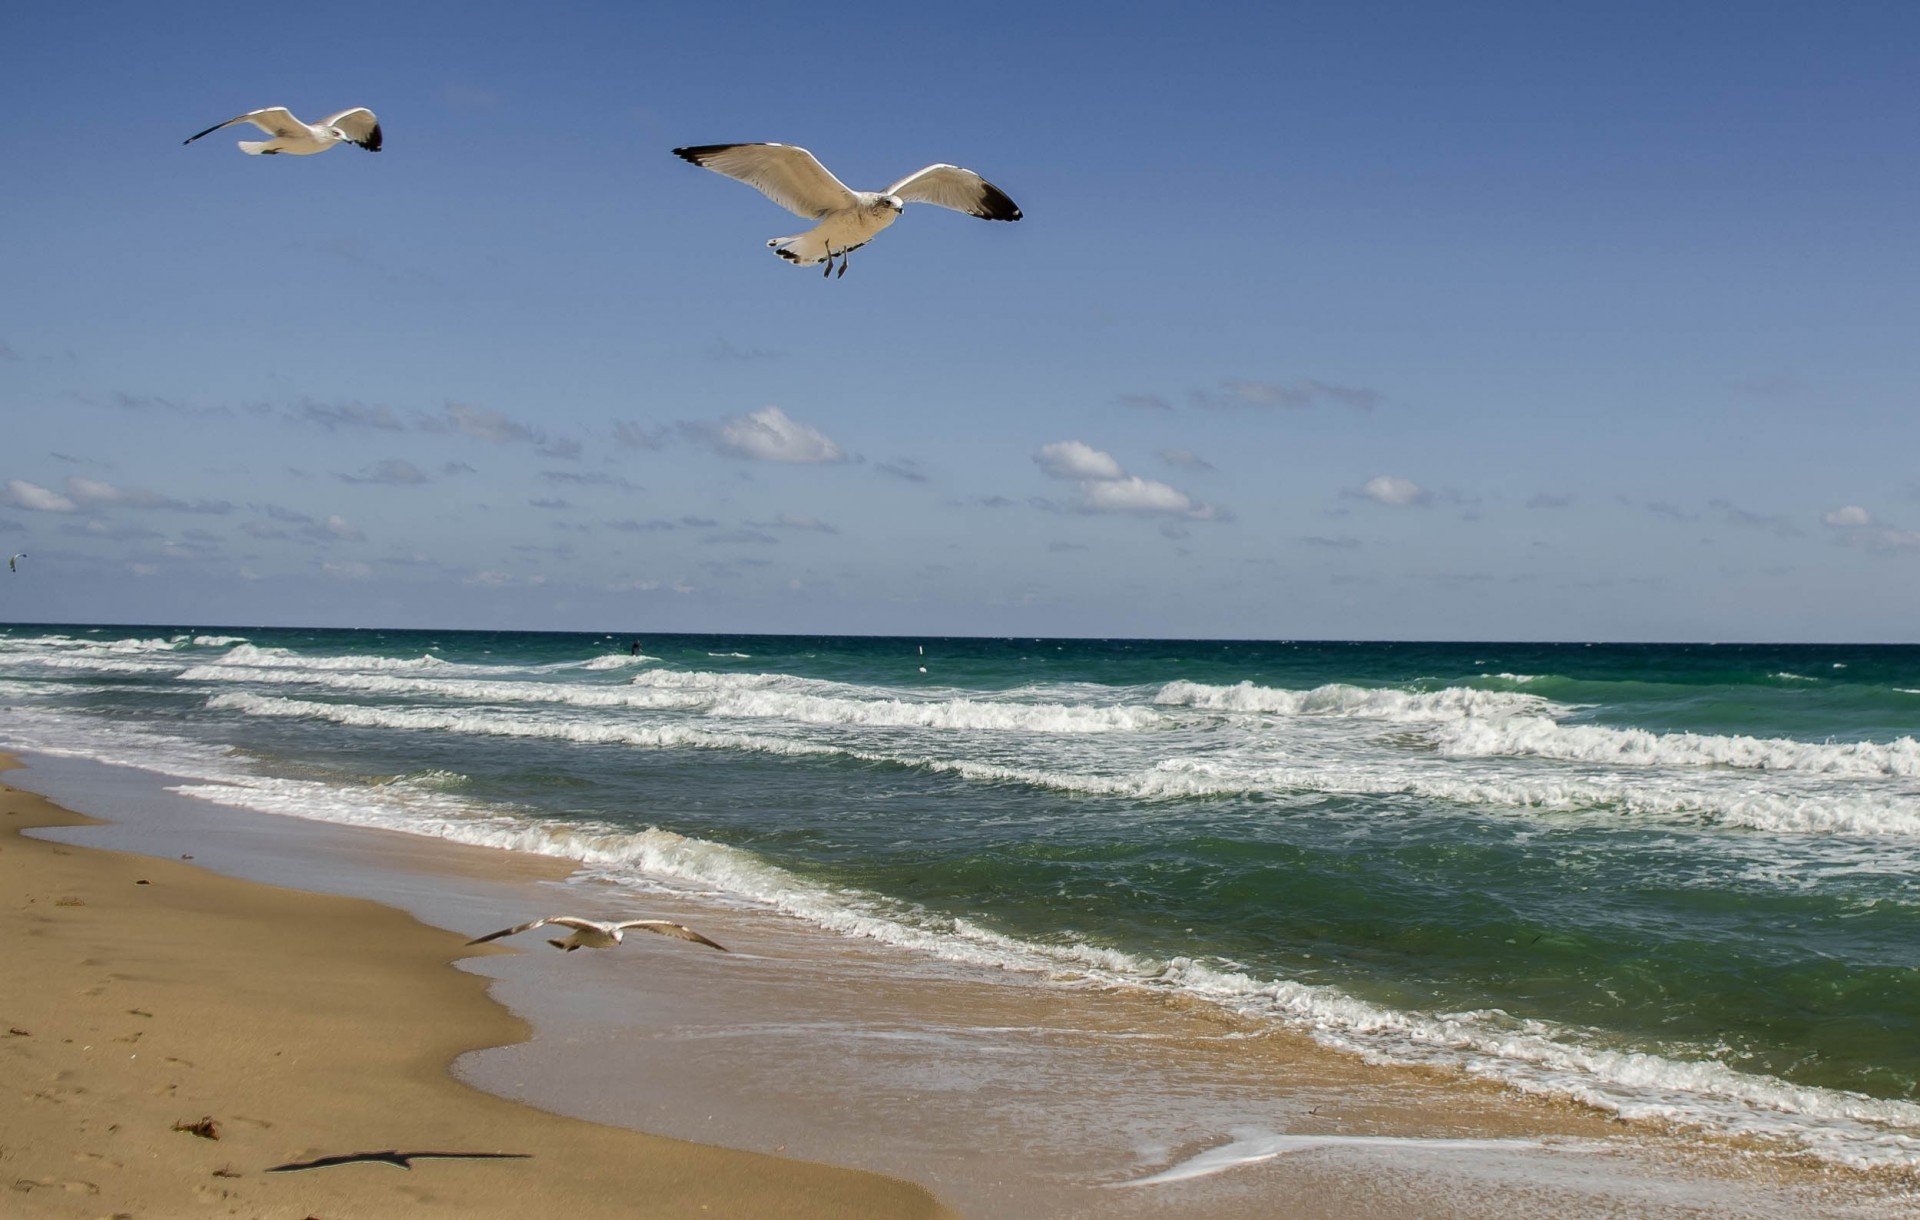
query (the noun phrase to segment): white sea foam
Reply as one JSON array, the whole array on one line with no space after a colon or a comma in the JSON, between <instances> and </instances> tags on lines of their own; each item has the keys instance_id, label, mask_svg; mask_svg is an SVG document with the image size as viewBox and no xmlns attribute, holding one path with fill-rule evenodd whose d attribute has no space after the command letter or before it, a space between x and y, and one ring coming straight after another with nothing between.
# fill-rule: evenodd
<instances>
[{"instance_id":1,"label":"white sea foam","mask_svg":"<svg viewBox=\"0 0 1920 1220\"><path fill-rule=\"evenodd\" d=\"M567 716L514 707L381 707L230 692L211 696L208 707L256 716L317 719L345 725L662 749L681 747L734 750L788 756L830 756L909 767L984 783L1009 783L1075 793L1156 801L1253 794L1415 797L1489 810L1607 813L1724 825L1774 833L1920 836L1920 799L1913 791L1828 790L1787 774L1761 785L1731 771L1680 775L1542 771L1536 768L1462 770L1442 758L1393 752L1276 762L1248 753L1193 757L1177 754L1129 770L1090 770L930 752L932 741L793 736L814 724L991 729L1080 734L1154 728L1148 709L1065 709L1047 706L860 703L743 689L717 693L671 687L663 690L361 675L308 674L296 680L358 691L444 694L510 704L523 699L572 706L584 714ZM608 708L697 710L710 720L651 723L594 717L591 711ZM771 731L748 733L714 728L710 719L756 719Z\"/></svg>"},{"instance_id":2,"label":"white sea foam","mask_svg":"<svg viewBox=\"0 0 1920 1220\"><path fill-rule=\"evenodd\" d=\"M1549 1147L1543 1141L1524 1139L1427 1138L1329 1134L1286 1134L1248 1129L1230 1130L1230 1142L1206 1150L1159 1173L1109 1184L1113 1188L1147 1187L1200 1177L1298 1152L1330 1148L1370 1151L1445 1153L1504 1151L1527 1151Z\"/></svg>"},{"instance_id":3,"label":"white sea foam","mask_svg":"<svg viewBox=\"0 0 1920 1220\"><path fill-rule=\"evenodd\" d=\"M412 658L396 658L373 655L313 656L288 649L258 646L241 642L220 658L214 664L267 668L281 667L288 668L343 670L419 670L448 665L444 660L428 655Z\"/></svg>"},{"instance_id":4,"label":"white sea foam","mask_svg":"<svg viewBox=\"0 0 1920 1220\"><path fill-rule=\"evenodd\" d=\"M143 660L93 653L51 655L35 658L36 663L50 669L112 673L146 674L173 673L177 671L177 665L159 661Z\"/></svg>"},{"instance_id":5,"label":"white sea foam","mask_svg":"<svg viewBox=\"0 0 1920 1220\"><path fill-rule=\"evenodd\" d=\"M1741 735L1712 735L1687 732L1657 733L1641 729L1564 724L1542 716L1515 716L1499 720L1465 719L1438 727L1433 738L1440 752L1455 757L1527 756L1577 762L1654 767L1725 767L1771 771L1800 771L1851 777L1920 777L1920 743L1909 735L1890 742L1806 742L1780 738L1764 739Z\"/></svg>"},{"instance_id":6,"label":"white sea foam","mask_svg":"<svg viewBox=\"0 0 1920 1220\"><path fill-rule=\"evenodd\" d=\"M365 694L430 696L508 704L554 704L578 707L694 711L716 718L772 720L814 725L915 728L948 731L994 731L1068 733L1133 732L1161 727L1167 718L1152 709L1133 707L1083 707L1054 704L1006 703L971 699L927 700L833 697L769 690L753 683L702 683L606 686L525 681L411 677L394 675L210 665L188 668L177 675L184 681L316 686Z\"/></svg>"},{"instance_id":7,"label":"white sea foam","mask_svg":"<svg viewBox=\"0 0 1920 1220\"><path fill-rule=\"evenodd\" d=\"M642 653L631 653L627 654L609 654L596 657L586 662L581 668L593 671L614 670L656 663L661 659Z\"/></svg>"},{"instance_id":8,"label":"white sea foam","mask_svg":"<svg viewBox=\"0 0 1920 1220\"><path fill-rule=\"evenodd\" d=\"M1600 1033L1511 1018L1499 1012L1438 1014L1391 1010L1330 987L1252 976L1183 957L1156 959L1088 943L1041 944L1007 936L959 917L940 917L878 896L816 885L743 851L654 828L635 831L599 824L546 821L464 803L442 775L360 786L251 775L245 761L224 751L109 721L16 708L0 719L9 746L160 769L193 780L175 790L210 801L303 818L394 829L575 860L588 876L640 887L668 884L777 910L845 935L871 938L949 960L1039 974L1072 986L1125 986L1177 992L1305 1030L1324 1043L1374 1061L1454 1067L1525 1090L1571 1098L1628 1118L1652 1117L1781 1141L1840 1164L1910 1167L1920 1163L1920 1105L1786 1083L1724 1066L1607 1049ZM266 715L318 716L339 722L457 728L469 713L327 705L234 692L215 696L214 705ZM545 735L558 731L551 718L484 715L488 732ZM746 740L684 730L675 744L738 746ZM583 724L567 730L601 734L618 726ZM796 744L761 740L747 747L789 750Z\"/></svg>"},{"instance_id":9,"label":"white sea foam","mask_svg":"<svg viewBox=\"0 0 1920 1220\"><path fill-rule=\"evenodd\" d=\"M788 755L818 755L840 753L830 746L706 730L683 724L646 725L595 719L457 709L383 708L288 699L235 692L211 696L206 706L258 716L316 719L353 727L408 729L561 741L583 744L627 745L654 748L683 747L748 750Z\"/></svg>"},{"instance_id":10,"label":"white sea foam","mask_svg":"<svg viewBox=\"0 0 1920 1220\"><path fill-rule=\"evenodd\" d=\"M1072 733L1134 732L1159 727L1166 718L1146 708L1018 704L967 699L936 701L909 701L898 699L859 700L748 689L715 701L708 710L714 716L781 719L811 724L925 728L943 730Z\"/></svg>"},{"instance_id":11,"label":"white sea foam","mask_svg":"<svg viewBox=\"0 0 1920 1220\"><path fill-rule=\"evenodd\" d=\"M1166 685L1154 697L1154 703L1242 713L1265 713L1292 716L1358 717L1406 722L1442 721L1463 718L1501 717L1548 712L1557 706L1539 697L1520 693L1452 687L1430 692L1412 692L1390 688L1365 688L1342 684L1329 684L1307 690L1291 690L1258 686L1247 681L1228 687L1177 680Z\"/></svg>"}]
</instances>

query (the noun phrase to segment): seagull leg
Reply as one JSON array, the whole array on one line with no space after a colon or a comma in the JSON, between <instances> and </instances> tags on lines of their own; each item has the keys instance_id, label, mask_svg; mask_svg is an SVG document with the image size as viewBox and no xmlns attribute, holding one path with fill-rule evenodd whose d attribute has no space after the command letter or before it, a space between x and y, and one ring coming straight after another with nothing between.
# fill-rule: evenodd
<instances>
[{"instance_id":1,"label":"seagull leg","mask_svg":"<svg viewBox=\"0 0 1920 1220\"><path fill-rule=\"evenodd\" d=\"M831 275L834 265L834 255L829 245L823 271L823 278Z\"/></svg>"},{"instance_id":2,"label":"seagull leg","mask_svg":"<svg viewBox=\"0 0 1920 1220\"><path fill-rule=\"evenodd\" d=\"M849 252L843 251L841 257L841 261L837 277L835 278L843 277L849 265Z\"/></svg>"}]
</instances>

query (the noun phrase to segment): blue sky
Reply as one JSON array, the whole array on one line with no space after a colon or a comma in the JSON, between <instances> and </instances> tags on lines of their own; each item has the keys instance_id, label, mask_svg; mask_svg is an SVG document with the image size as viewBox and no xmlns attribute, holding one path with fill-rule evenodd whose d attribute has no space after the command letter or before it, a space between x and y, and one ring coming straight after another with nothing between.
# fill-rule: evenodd
<instances>
[{"instance_id":1,"label":"blue sky","mask_svg":"<svg viewBox=\"0 0 1920 1220\"><path fill-rule=\"evenodd\" d=\"M0 619L39 621L1169 637L1920 640L1920 566L1920 6L1897 4L1036 4L871 7L848 29L823 5L327 4L312 27L276 27L250 5L30 4L8 19L0 205L0 548L29 556L4 580ZM1009 192L1027 215L1009 226L915 205L832 282L773 258L764 241L807 227L750 189L670 156L675 145L766 140L804 145L851 186L874 189L935 160L970 166ZM232 146L250 127L180 144L206 125L269 104L311 119L356 104L380 113L386 150L252 159Z\"/></svg>"}]
</instances>

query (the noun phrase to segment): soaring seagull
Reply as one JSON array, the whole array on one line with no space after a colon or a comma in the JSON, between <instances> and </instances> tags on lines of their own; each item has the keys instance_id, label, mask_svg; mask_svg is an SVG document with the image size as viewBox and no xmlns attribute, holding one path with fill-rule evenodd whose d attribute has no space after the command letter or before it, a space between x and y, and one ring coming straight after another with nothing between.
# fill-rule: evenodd
<instances>
[{"instance_id":1,"label":"soaring seagull","mask_svg":"<svg viewBox=\"0 0 1920 1220\"><path fill-rule=\"evenodd\" d=\"M272 155L279 154L308 155L323 152L342 142L350 142L375 153L382 149L382 133L376 115L362 106L334 113L315 124L304 123L282 107L270 107L249 112L210 127L188 138L183 144L188 144L210 133L237 123L250 123L275 138L265 141L237 141L238 147L248 155Z\"/></svg>"},{"instance_id":2,"label":"soaring seagull","mask_svg":"<svg viewBox=\"0 0 1920 1220\"><path fill-rule=\"evenodd\" d=\"M676 148L673 152L686 161L749 184L785 209L819 224L803 234L771 239L767 244L781 257L803 267L825 262L824 275L832 273L835 258L840 259L839 274L845 275L847 253L864 245L898 218L906 202L930 203L989 220L1018 221L1023 212L1003 191L970 170L946 164L932 164L899 180L881 192L855 191L844 185L805 148L777 143L743 143Z\"/></svg>"},{"instance_id":3,"label":"soaring seagull","mask_svg":"<svg viewBox=\"0 0 1920 1220\"><path fill-rule=\"evenodd\" d=\"M611 948L622 943L624 932L629 929L638 929L691 941L725 952L725 947L686 926L667 920L647 919L616 922L598 921L581 917L559 915L545 917L478 937L467 944L475 945L514 935L551 924L575 929L570 935L561 939L550 939L547 943L569 952L581 948Z\"/></svg>"}]
</instances>

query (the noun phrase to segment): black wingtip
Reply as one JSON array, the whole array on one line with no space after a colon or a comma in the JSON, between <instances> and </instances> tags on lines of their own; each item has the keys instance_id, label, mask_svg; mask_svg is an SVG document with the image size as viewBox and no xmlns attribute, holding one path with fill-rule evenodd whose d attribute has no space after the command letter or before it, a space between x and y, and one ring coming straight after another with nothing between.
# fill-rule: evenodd
<instances>
[{"instance_id":1,"label":"black wingtip","mask_svg":"<svg viewBox=\"0 0 1920 1220\"><path fill-rule=\"evenodd\" d=\"M363 148L371 152L378 152L382 150L383 144L383 133L380 125L376 123L363 141L355 141Z\"/></svg>"},{"instance_id":2,"label":"black wingtip","mask_svg":"<svg viewBox=\"0 0 1920 1220\"><path fill-rule=\"evenodd\" d=\"M1020 220L1023 216L1022 211L1004 191L983 179L982 183L984 190L980 210L974 214L985 219L1011 222Z\"/></svg>"}]
</instances>

